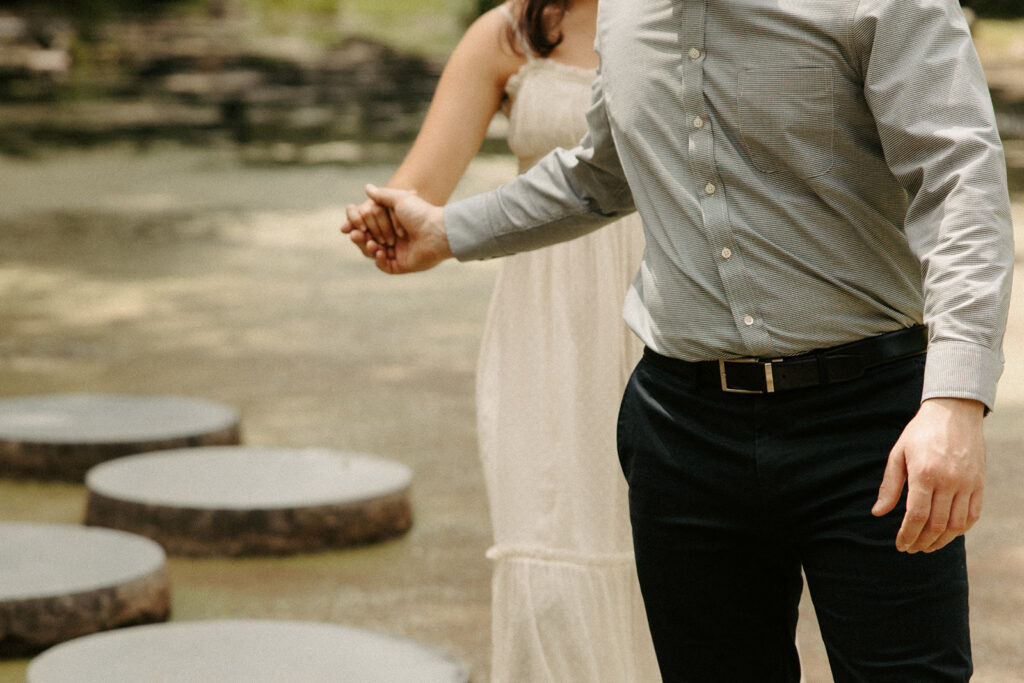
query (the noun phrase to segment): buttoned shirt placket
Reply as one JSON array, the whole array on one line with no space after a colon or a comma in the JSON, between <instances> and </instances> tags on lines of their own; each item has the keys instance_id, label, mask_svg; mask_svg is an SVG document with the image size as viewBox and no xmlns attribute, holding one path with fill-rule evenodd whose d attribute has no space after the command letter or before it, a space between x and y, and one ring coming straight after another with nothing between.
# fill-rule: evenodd
<instances>
[{"instance_id":1,"label":"buttoned shirt placket","mask_svg":"<svg viewBox=\"0 0 1024 683\"><path fill-rule=\"evenodd\" d=\"M1002 149L982 71L956 0L601 0L595 40L602 62L588 119L590 132L576 150L556 150L516 181L490 193L458 202L444 211L451 251L464 260L528 251L585 234L636 208L643 217L647 242L644 259L623 307L627 324L654 352L687 361L787 357L923 323L931 329L923 395L978 398L991 408L1003 363L1001 351L1013 269L1013 236Z\"/></svg>"},{"instance_id":2,"label":"buttoned shirt placket","mask_svg":"<svg viewBox=\"0 0 1024 683\"><path fill-rule=\"evenodd\" d=\"M742 254L730 225L727 201L727 188L718 172L715 160L715 125L708 111L704 88L704 66L708 58L705 14L709 0L684 0L679 14L680 28L681 91L688 135L688 159L694 185L694 195L700 198L702 230L714 253L714 257L738 332L753 356L770 347L770 339L752 297L743 264Z\"/></svg>"}]
</instances>

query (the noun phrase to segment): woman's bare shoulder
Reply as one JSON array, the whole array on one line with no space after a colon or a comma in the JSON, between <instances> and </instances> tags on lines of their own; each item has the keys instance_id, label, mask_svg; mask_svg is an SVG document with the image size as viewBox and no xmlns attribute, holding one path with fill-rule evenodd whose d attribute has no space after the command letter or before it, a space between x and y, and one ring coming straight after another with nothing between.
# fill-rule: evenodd
<instances>
[{"instance_id":1,"label":"woman's bare shoulder","mask_svg":"<svg viewBox=\"0 0 1024 683\"><path fill-rule=\"evenodd\" d=\"M517 71L526 60L520 49L515 49L510 41L514 38L510 32L509 11L514 11L510 2L487 11L475 20L467 30L456 49L456 53L471 55L473 59L482 60L498 76L504 79Z\"/></svg>"}]
</instances>

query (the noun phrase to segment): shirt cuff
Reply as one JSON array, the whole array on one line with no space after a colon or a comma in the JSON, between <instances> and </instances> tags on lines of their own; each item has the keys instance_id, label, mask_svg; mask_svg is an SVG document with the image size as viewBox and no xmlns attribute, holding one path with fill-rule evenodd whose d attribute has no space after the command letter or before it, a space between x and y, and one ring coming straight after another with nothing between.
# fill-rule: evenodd
<instances>
[{"instance_id":1,"label":"shirt cuff","mask_svg":"<svg viewBox=\"0 0 1024 683\"><path fill-rule=\"evenodd\" d=\"M935 341L929 345L926 363L922 401L931 398L961 398L979 400L986 406L986 413L994 407L997 381L1003 370L1002 352L973 343L957 341Z\"/></svg>"},{"instance_id":2,"label":"shirt cuff","mask_svg":"<svg viewBox=\"0 0 1024 683\"><path fill-rule=\"evenodd\" d=\"M444 209L444 225L449 246L455 258L460 261L468 261L508 255L499 245L490 227L492 223L487 220L490 216L489 195L485 193L446 205Z\"/></svg>"}]
</instances>

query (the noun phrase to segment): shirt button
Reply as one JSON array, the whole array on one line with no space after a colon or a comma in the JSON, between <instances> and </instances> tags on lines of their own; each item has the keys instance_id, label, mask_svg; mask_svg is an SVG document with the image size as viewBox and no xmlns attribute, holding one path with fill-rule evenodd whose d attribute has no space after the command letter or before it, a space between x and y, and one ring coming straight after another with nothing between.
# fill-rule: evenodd
<instances>
[{"instance_id":1,"label":"shirt button","mask_svg":"<svg viewBox=\"0 0 1024 683\"><path fill-rule=\"evenodd\" d=\"M693 124L694 128L699 129L703 128L704 124L704 122L702 118L698 116L694 119Z\"/></svg>"},{"instance_id":2,"label":"shirt button","mask_svg":"<svg viewBox=\"0 0 1024 683\"><path fill-rule=\"evenodd\" d=\"M690 60L694 60L698 59L701 55L700 50L695 47L691 47L688 53Z\"/></svg>"},{"instance_id":3,"label":"shirt button","mask_svg":"<svg viewBox=\"0 0 1024 683\"><path fill-rule=\"evenodd\" d=\"M731 250L727 247L726 247L722 249L721 254L724 259L728 259L730 258L732 254Z\"/></svg>"},{"instance_id":4,"label":"shirt button","mask_svg":"<svg viewBox=\"0 0 1024 683\"><path fill-rule=\"evenodd\" d=\"M712 195L716 192L716 187L713 183L709 182L705 186L704 190L707 195Z\"/></svg>"},{"instance_id":5,"label":"shirt button","mask_svg":"<svg viewBox=\"0 0 1024 683\"><path fill-rule=\"evenodd\" d=\"M743 321L746 326L750 326L754 324L754 319L751 315L748 315L744 316Z\"/></svg>"}]
</instances>

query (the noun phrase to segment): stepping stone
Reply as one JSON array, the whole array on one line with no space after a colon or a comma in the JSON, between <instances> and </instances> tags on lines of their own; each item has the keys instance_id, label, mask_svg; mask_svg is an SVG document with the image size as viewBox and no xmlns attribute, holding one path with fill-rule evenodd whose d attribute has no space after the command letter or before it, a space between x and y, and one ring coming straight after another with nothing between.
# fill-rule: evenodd
<instances>
[{"instance_id":1,"label":"stepping stone","mask_svg":"<svg viewBox=\"0 0 1024 683\"><path fill-rule=\"evenodd\" d=\"M409 493L412 472L402 464L374 457L321 449L300 449L228 446L163 451L120 458L97 466L85 477L88 494L85 523L134 532L159 542L169 554L204 556L226 556L297 553L345 547L377 541L402 534L410 528L412 517Z\"/></svg>"},{"instance_id":2,"label":"stepping stone","mask_svg":"<svg viewBox=\"0 0 1024 683\"><path fill-rule=\"evenodd\" d=\"M147 539L119 531L68 525L20 523L0 523L0 657L24 656L38 652L51 645L84 635L117 627L163 621L168 617L170 606L168 581L165 572L165 553L159 545Z\"/></svg>"},{"instance_id":3,"label":"stepping stone","mask_svg":"<svg viewBox=\"0 0 1024 683\"><path fill-rule=\"evenodd\" d=\"M280 621L203 621L144 626L88 636L58 646L33 659L27 670L26 683L123 683L141 681L160 681L164 683L281 683L287 681L306 683L336 683L343 680L362 683L468 683L468 669L448 654L415 642L334 624Z\"/></svg>"},{"instance_id":4,"label":"stepping stone","mask_svg":"<svg viewBox=\"0 0 1024 683\"><path fill-rule=\"evenodd\" d=\"M52 479L81 482L90 467L107 460L127 455L164 449L240 443L239 416L235 410L225 405L205 400L178 397L84 394L62 394L0 399L0 476L19 478Z\"/></svg>"}]
</instances>

